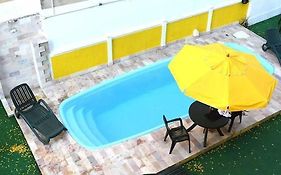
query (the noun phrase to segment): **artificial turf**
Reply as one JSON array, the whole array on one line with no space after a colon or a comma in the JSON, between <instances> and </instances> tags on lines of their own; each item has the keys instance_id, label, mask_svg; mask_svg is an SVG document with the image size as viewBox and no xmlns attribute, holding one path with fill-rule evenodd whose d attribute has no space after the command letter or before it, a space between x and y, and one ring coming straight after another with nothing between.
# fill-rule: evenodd
<instances>
[{"instance_id":1,"label":"artificial turf","mask_svg":"<svg viewBox=\"0 0 281 175\"><path fill-rule=\"evenodd\" d=\"M248 131L242 135L233 139L218 147L190 161L183 165L184 172L187 174L198 175L206 174L211 175L248 175L252 174L257 175L269 175L280 174L281 170L281 158L280 154L281 150L281 117L280 115Z\"/></svg>"},{"instance_id":2,"label":"artificial turf","mask_svg":"<svg viewBox=\"0 0 281 175\"><path fill-rule=\"evenodd\" d=\"M279 15L274 17L273 17L267 20L260 22L248 27L248 29L260 36L264 38L265 36L265 31L270 28L277 28L281 26L278 26L278 21L281 20L281 15Z\"/></svg>"},{"instance_id":3,"label":"artificial turf","mask_svg":"<svg viewBox=\"0 0 281 175\"><path fill-rule=\"evenodd\" d=\"M41 174L39 169L37 165L31 152L15 118L13 117L8 117L0 101L0 126L1 130L0 135L0 174L7 175L36 175Z\"/></svg>"}]
</instances>

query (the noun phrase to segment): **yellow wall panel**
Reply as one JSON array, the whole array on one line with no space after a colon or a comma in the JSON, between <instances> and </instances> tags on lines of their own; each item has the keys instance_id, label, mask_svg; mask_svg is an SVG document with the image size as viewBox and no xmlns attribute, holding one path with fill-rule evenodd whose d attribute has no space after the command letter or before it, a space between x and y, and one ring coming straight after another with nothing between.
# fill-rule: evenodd
<instances>
[{"instance_id":1,"label":"yellow wall panel","mask_svg":"<svg viewBox=\"0 0 281 175\"><path fill-rule=\"evenodd\" d=\"M137 52L152 48L158 46L160 46L161 34L161 26L157 26L159 27L156 27L137 32L130 34L112 40L113 48L113 59L115 60L128 55L137 53Z\"/></svg>"},{"instance_id":2,"label":"yellow wall panel","mask_svg":"<svg viewBox=\"0 0 281 175\"><path fill-rule=\"evenodd\" d=\"M51 58L52 65L53 75L55 79L63 77L71 74L77 72L99 65L107 63L107 46L106 42L98 44L77 49L69 52L56 55ZM158 26L148 29L144 29L144 30L125 35L118 38L114 38L112 42L113 55L113 59L115 60L141 51L160 46L161 38L161 34L162 26ZM206 31L207 22L208 18L208 12L206 12L201 14L169 23L168 22L167 29L167 37L166 39L167 43L184 38L184 37L192 35L193 30L197 29L201 32ZM211 29L230 24L236 21L240 21L245 19L247 14L248 6L240 3L216 9L215 9L213 13Z\"/></svg>"},{"instance_id":3,"label":"yellow wall panel","mask_svg":"<svg viewBox=\"0 0 281 175\"><path fill-rule=\"evenodd\" d=\"M239 4L236 4L214 10L213 15L211 29L213 29L226 25L230 24L237 21L240 22L245 19L247 14L248 6L249 2L248 4L237 3Z\"/></svg>"},{"instance_id":4,"label":"yellow wall panel","mask_svg":"<svg viewBox=\"0 0 281 175\"><path fill-rule=\"evenodd\" d=\"M107 63L107 44L105 43L100 43L98 44L82 48L58 55L55 55L55 56L51 58L52 63L53 75L55 79L63 77L79 71L81 71L92 67L95 66Z\"/></svg>"},{"instance_id":5,"label":"yellow wall panel","mask_svg":"<svg viewBox=\"0 0 281 175\"><path fill-rule=\"evenodd\" d=\"M192 35L192 33L194 29L198 29L200 32L204 32L206 29L207 22L208 18L208 13L204 13L195 16L180 20L170 23L168 23L167 28L167 42L171 42L176 40L184 38L184 37Z\"/></svg>"}]
</instances>

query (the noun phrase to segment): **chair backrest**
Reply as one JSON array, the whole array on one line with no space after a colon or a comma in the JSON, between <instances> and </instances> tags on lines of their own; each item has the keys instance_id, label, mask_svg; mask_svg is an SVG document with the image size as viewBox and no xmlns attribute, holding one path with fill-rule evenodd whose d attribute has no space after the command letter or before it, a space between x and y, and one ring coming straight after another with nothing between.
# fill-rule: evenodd
<instances>
[{"instance_id":1,"label":"chair backrest","mask_svg":"<svg viewBox=\"0 0 281 175\"><path fill-rule=\"evenodd\" d=\"M25 83L24 83L17 86L10 91L10 95L13 102L17 110L23 110L35 104L37 101L32 91L29 86Z\"/></svg>"},{"instance_id":2,"label":"chair backrest","mask_svg":"<svg viewBox=\"0 0 281 175\"><path fill-rule=\"evenodd\" d=\"M170 131L170 129L168 125L168 122L164 114L163 116L163 120L165 124L165 126L168 132Z\"/></svg>"}]
</instances>

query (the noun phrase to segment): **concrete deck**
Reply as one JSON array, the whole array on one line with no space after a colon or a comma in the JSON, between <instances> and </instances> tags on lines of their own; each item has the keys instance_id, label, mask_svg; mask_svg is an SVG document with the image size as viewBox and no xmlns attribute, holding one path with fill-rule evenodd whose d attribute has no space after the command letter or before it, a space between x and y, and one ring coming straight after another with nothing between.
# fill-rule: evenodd
<instances>
[{"instance_id":1,"label":"concrete deck","mask_svg":"<svg viewBox=\"0 0 281 175\"><path fill-rule=\"evenodd\" d=\"M183 160L189 158L218 144L219 144L243 131L248 129L270 116L277 113L281 108L281 101L279 100L281 95L281 85L279 81L270 103L265 109L252 111L248 112L243 118L240 125L236 119L231 133L227 132L227 126L221 130L226 134L222 137L216 132L209 132L207 146L205 149L203 146L203 128L197 127L190 132L192 154L188 153L188 142L178 143L170 156L168 153L172 142L168 139L166 143L163 140L165 129L163 128L137 138L132 139L113 146L102 149L92 151L82 147L66 132L51 140L50 144L45 146L34 135L23 120L17 120L25 136L42 174L74 174L117 175L155 173ZM55 82L50 86L44 90L45 95L41 89L34 89L36 95L45 99L57 114L59 105L62 100L79 92L94 86L105 80L110 79L130 71L153 63L159 60L172 56L178 52L184 44L206 44L220 41L223 42L234 42L251 48L266 58L274 65L278 72L280 72L280 67L277 60L273 54L269 51L265 53L261 50L261 45L266 41L238 24L234 24L217 30L210 33L206 33L199 37L192 37L170 44L163 48L157 48L135 55L133 55L118 62L109 67L105 66L97 70L69 77ZM238 31L243 31L251 36L247 39L237 39L232 34ZM191 125L191 121L188 119L183 123L187 127Z\"/></svg>"}]
</instances>

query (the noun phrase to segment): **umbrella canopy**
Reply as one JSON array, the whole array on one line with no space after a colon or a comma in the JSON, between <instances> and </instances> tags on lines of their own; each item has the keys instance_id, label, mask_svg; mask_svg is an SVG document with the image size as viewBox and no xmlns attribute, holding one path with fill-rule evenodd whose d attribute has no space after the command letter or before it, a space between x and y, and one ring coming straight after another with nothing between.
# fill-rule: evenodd
<instances>
[{"instance_id":1,"label":"umbrella canopy","mask_svg":"<svg viewBox=\"0 0 281 175\"><path fill-rule=\"evenodd\" d=\"M255 56L241 52L236 51L219 43L202 46L198 46L186 45L172 60L169 64L169 68L176 81L179 88L187 95L201 102L223 110L237 111L249 109L255 109L265 107L268 103L270 99L277 82L275 78L268 73L256 59Z\"/></svg>"}]
</instances>

